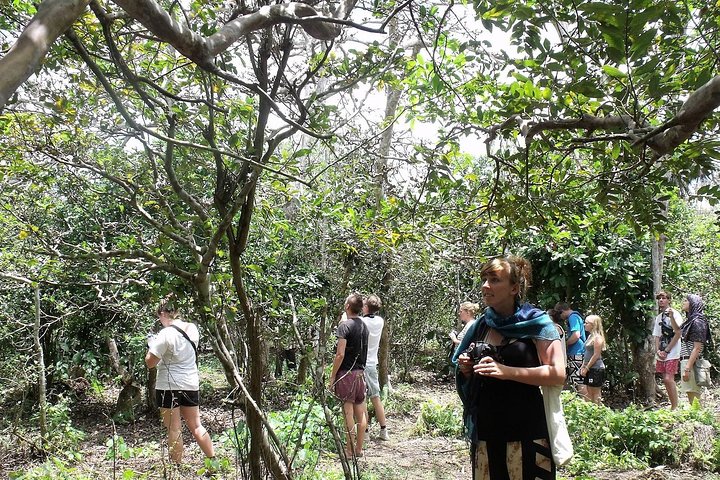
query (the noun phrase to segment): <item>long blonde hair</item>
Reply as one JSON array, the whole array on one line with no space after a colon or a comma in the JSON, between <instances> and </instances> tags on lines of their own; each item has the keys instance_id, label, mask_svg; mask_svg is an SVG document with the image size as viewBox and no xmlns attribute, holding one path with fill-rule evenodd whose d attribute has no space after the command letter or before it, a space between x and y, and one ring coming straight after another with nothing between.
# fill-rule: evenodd
<instances>
[{"instance_id":1,"label":"long blonde hair","mask_svg":"<svg viewBox=\"0 0 720 480\"><path fill-rule=\"evenodd\" d=\"M605 338L605 334L603 326L603 322L601 317L597 315L588 315L585 320L587 321L591 321L593 325L593 328L586 342L589 343L592 337L594 343L594 336L599 336L602 340L603 344L602 351L605 351L607 348L607 343Z\"/></svg>"}]
</instances>

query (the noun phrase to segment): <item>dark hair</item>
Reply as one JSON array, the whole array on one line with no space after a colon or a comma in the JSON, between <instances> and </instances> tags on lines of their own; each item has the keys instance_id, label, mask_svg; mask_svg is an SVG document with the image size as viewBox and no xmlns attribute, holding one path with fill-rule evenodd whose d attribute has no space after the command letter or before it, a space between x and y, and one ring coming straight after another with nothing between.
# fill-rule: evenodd
<instances>
[{"instance_id":1,"label":"dark hair","mask_svg":"<svg viewBox=\"0 0 720 480\"><path fill-rule=\"evenodd\" d=\"M554 308L547 310L548 314L553 321L554 322L559 324L563 324L563 321L560 315L560 311Z\"/></svg>"},{"instance_id":2,"label":"dark hair","mask_svg":"<svg viewBox=\"0 0 720 480\"><path fill-rule=\"evenodd\" d=\"M377 295L371 294L364 301L364 303L368 308L369 313L375 313L379 311L382 306L382 303L380 299Z\"/></svg>"},{"instance_id":3,"label":"dark hair","mask_svg":"<svg viewBox=\"0 0 720 480\"><path fill-rule=\"evenodd\" d=\"M173 315L177 313L175 302L175 296L171 294L160 300L160 302L157 308L156 312L158 315L163 312L169 313L169 314Z\"/></svg>"},{"instance_id":4,"label":"dark hair","mask_svg":"<svg viewBox=\"0 0 720 480\"><path fill-rule=\"evenodd\" d=\"M559 312L563 312L571 309L569 303L565 302L559 302L555 305L554 309L558 311Z\"/></svg>"},{"instance_id":5,"label":"dark hair","mask_svg":"<svg viewBox=\"0 0 720 480\"><path fill-rule=\"evenodd\" d=\"M349 295L345 301L345 305L349 308L350 312L356 315L362 313L363 303L363 297L359 292L354 292Z\"/></svg>"}]
</instances>

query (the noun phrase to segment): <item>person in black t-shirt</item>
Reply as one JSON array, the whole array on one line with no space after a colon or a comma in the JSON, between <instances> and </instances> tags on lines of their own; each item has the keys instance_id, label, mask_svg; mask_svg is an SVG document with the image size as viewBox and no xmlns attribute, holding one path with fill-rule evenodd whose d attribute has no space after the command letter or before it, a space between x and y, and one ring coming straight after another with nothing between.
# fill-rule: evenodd
<instances>
[{"instance_id":1,"label":"person in black t-shirt","mask_svg":"<svg viewBox=\"0 0 720 480\"><path fill-rule=\"evenodd\" d=\"M361 457L366 425L367 411L365 401L366 385L364 379L364 371L367 359L368 343L369 332L361 317L363 305L363 296L358 293L352 293L347 298L344 306L347 319L340 322L337 328L338 341L329 382L330 389L343 403L343 411L347 433L347 445L345 449L345 454L350 457Z\"/></svg>"}]
</instances>

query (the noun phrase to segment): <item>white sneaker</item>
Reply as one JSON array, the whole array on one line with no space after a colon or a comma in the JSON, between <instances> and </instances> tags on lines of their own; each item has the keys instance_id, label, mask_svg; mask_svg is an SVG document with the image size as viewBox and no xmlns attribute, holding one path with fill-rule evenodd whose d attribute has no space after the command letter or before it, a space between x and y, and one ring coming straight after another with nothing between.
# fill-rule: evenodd
<instances>
[{"instance_id":1,"label":"white sneaker","mask_svg":"<svg viewBox=\"0 0 720 480\"><path fill-rule=\"evenodd\" d=\"M389 435L387 431L387 428L381 428L380 430L379 439L383 441L389 441Z\"/></svg>"}]
</instances>

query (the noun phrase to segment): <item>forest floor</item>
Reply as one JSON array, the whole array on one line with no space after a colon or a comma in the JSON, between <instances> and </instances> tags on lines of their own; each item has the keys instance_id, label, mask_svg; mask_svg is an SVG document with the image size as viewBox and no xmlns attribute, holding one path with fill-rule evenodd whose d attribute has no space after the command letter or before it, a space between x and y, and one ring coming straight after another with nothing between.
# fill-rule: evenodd
<instances>
[{"instance_id":1,"label":"forest floor","mask_svg":"<svg viewBox=\"0 0 720 480\"><path fill-rule=\"evenodd\" d=\"M127 425L114 424L110 418L117 392L109 388L100 395L94 394L77 403L71 413L73 426L87 433L77 456L53 467L46 476L36 475L24 477L35 479L47 478L80 479L175 479L200 478L203 466L201 452L185 430L185 463L181 469L174 469L163 462L164 455L159 446L164 430L157 419L148 415L140 417L135 423ZM365 478L377 480L415 479L442 480L471 479L467 442L460 439L416 434L416 425L421 403L431 400L443 404L458 402L453 383L427 374L417 373L413 383L397 385L386 403L390 441L382 441L377 438L378 426L372 424L364 455L358 461L357 466ZM642 471L610 472L588 472L578 478L606 480L649 480L720 479L720 477L686 470L656 468ZM27 472L42 462L17 438L13 443L21 446L10 449L0 444L0 478L17 478L17 472ZM203 423L214 436L228 429L233 422L230 410L222 402L222 392L218 391L216 395L206 396L201 407ZM333 452L321 452L315 470L319 478L343 479L339 456ZM213 478L244 479L242 467L216 440L219 455L229 460L229 467ZM108 454L108 442L114 434L121 436L128 451L127 458L114 461ZM558 478L572 478L560 469Z\"/></svg>"}]
</instances>

